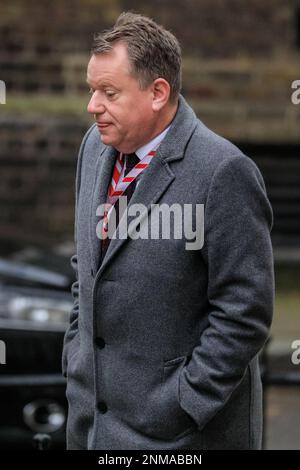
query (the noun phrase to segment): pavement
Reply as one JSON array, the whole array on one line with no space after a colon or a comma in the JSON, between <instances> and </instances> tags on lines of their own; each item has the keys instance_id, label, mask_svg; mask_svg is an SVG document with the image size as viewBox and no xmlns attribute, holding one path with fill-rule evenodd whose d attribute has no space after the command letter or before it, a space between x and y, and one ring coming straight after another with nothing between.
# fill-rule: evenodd
<instances>
[{"instance_id":1,"label":"pavement","mask_svg":"<svg viewBox=\"0 0 300 470\"><path fill-rule=\"evenodd\" d=\"M300 385L295 386L289 385L285 386L267 386L265 389L265 438L264 448L268 450L300 450L300 445L299 419L300 415Z\"/></svg>"},{"instance_id":2,"label":"pavement","mask_svg":"<svg viewBox=\"0 0 300 470\"><path fill-rule=\"evenodd\" d=\"M300 421L300 364L293 364L292 359L292 354L296 351L291 347L292 341L287 338L281 338L270 341L267 351L267 371L266 382L264 386L264 408L265 412L264 423L264 448L270 450L300 450L300 431L299 433ZM297 355L300 359L300 354Z\"/></svg>"}]
</instances>

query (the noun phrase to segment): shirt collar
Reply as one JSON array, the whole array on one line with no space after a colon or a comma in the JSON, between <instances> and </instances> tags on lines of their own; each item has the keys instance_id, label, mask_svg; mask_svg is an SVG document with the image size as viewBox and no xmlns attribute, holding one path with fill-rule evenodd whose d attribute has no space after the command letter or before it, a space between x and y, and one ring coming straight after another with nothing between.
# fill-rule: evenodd
<instances>
[{"instance_id":1,"label":"shirt collar","mask_svg":"<svg viewBox=\"0 0 300 470\"><path fill-rule=\"evenodd\" d=\"M159 145L162 141L167 133L171 125L168 126L168 127L157 136L149 142L135 151L135 153L141 161L154 147L155 147Z\"/></svg>"}]
</instances>

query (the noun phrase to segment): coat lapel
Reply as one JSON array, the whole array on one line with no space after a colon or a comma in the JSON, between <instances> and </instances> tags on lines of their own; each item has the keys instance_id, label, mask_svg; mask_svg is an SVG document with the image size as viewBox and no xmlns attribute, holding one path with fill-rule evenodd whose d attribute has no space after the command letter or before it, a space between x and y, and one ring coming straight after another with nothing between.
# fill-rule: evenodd
<instances>
[{"instance_id":1,"label":"coat lapel","mask_svg":"<svg viewBox=\"0 0 300 470\"><path fill-rule=\"evenodd\" d=\"M142 204L145 208L145 216L149 213L152 204L156 204L176 177L169 163L183 158L186 146L189 139L197 124L197 119L193 111L188 105L181 94L180 97L178 110L170 128L165 138L159 147L157 152L142 176L141 180L134 192L128 206L135 204ZM91 254L94 273L100 276L104 270L114 258L123 245L130 240L130 233L124 231L124 236L119 238L119 229L121 221L116 231L116 238L112 238L105 256L99 268L101 248L100 240L97 236L96 231L97 224L101 219L95 215L98 205L106 203L108 186L110 182L117 153L116 150L108 146L100 154L97 161L93 191L93 198L91 206L90 219L90 236ZM138 222L133 222L134 216L128 217L127 228L134 229Z\"/></svg>"},{"instance_id":2,"label":"coat lapel","mask_svg":"<svg viewBox=\"0 0 300 470\"><path fill-rule=\"evenodd\" d=\"M97 159L94 175L92 194L89 217L89 229L91 260L94 275L97 271L100 260L101 250L101 241L97 236L96 229L100 218L96 214L97 207L100 205L105 204L107 197L107 193L110 181L111 181L112 173L115 163L117 152L113 147L105 146L100 153Z\"/></svg>"},{"instance_id":3,"label":"coat lapel","mask_svg":"<svg viewBox=\"0 0 300 470\"><path fill-rule=\"evenodd\" d=\"M151 208L151 204L157 203L165 191L175 178L175 176L168 166L164 165L162 160L158 153L157 153L146 170L138 186L135 190L129 202L128 207L134 204L143 204L145 211L144 217L148 214ZM116 231L116 238L112 238L107 251L100 268L101 274L106 266L110 263L122 246L130 240L129 226L131 231L135 228L138 223L137 219L132 216L127 216L127 229L121 239L119 237L121 221ZM122 218L126 217L126 212Z\"/></svg>"}]
</instances>

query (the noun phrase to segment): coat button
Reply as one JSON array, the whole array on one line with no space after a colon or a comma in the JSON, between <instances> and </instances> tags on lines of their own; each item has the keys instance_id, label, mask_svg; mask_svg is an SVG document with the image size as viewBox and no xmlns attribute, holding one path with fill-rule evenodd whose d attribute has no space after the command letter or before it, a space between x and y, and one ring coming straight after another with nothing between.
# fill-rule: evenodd
<instances>
[{"instance_id":1,"label":"coat button","mask_svg":"<svg viewBox=\"0 0 300 470\"><path fill-rule=\"evenodd\" d=\"M106 402L102 402L100 401L97 406L99 411L104 414L105 413L106 413L108 409L106 404L104 403Z\"/></svg>"},{"instance_id":2,"label":"coat button","mask_svg":"<svg viewBox=\"0 0 300 470\"><path fill-rule=\"evenodd\" d=\"M101 349L103 349L104 348L106 343L105 342L103 338L101 337L96 337L95 340L96 345Z\"/></svg>"}]
</instances>

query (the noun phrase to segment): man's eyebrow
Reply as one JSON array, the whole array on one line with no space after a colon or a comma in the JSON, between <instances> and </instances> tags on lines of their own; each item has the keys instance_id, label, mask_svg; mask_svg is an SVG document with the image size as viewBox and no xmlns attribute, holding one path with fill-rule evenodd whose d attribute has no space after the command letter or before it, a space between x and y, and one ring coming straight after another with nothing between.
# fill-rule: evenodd
<instances>
[{"instance_id":1,"label":"man's eyebrow","mask_svg":"<svg viewBox=\"0 0 300 470\"><path fill-rule=\"evenodd\" d=\"M103 81L100 86L102 87L107 86L111 86L115 88L116 89L118 89L118 87L113 83L109 80L103 80ZM86 79L86 83L90 86L92 86L88 79ZM97 81L96 86L99 86L99 82L98 83Z\"/></svg>"}]
</instances>

